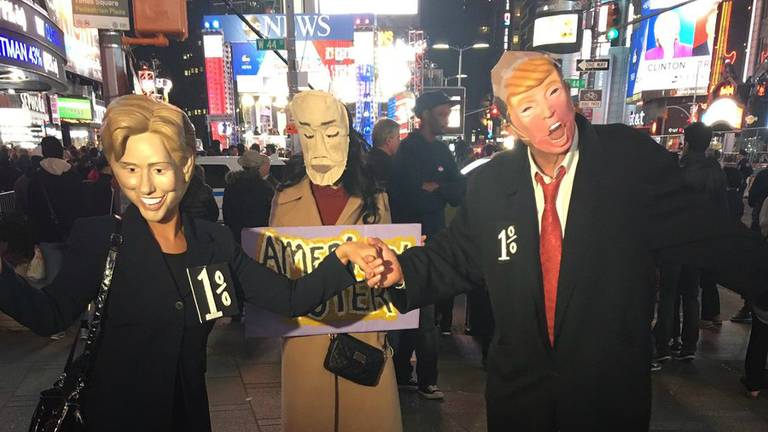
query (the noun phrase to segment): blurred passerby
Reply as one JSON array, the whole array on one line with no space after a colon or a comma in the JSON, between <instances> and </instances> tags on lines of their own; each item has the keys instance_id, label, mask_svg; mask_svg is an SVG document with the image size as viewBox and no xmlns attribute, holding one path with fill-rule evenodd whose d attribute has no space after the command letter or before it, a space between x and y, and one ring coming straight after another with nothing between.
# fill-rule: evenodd
<instances>
[{"instance_id":1,"label":"blurred passerby","mask_svg":"<svg viewBox=\"0 0 768 432\"><path fill-rule=\"evenodd\" d=\"M741 221L744 215L744 205L743 196L739 195L739 190L743 179L741 174L737 168L733 167L724 167L723 170L726 177L726 197L730 215L739 221Z\"/></svg>"},{"instance_id":2,"label":"blurred passerby","mask_svg":"<svg viewBox=\"0 0 768 432\"><path fill-rule=\"evenodd\" d=\"M29 157L27 154L28 161L25 165L22 176L18 178L14 185L14 189L16 202L16 210L26 216L29 216L29 185L34 174L40 167L40 162L43 158L39 156L35 156ZM21 156L19 161L23 160L24 156Z\"/></svg>"},{"instance_id":3,"label":"blurred passerby","mask_svg":"<svg viewBox=\"0 0 768 432\"><path fill-rule=\"evenodd\" d=\"M84 182L84 191L86 210L87 216L100 216L112 214L118 210L119 206L115 201L119 195L116 183L113 178L109 164L105 158L101 157L94 163L94 170L95 174L89 175L89 179L94 179Z\"/></svg>"},{"instance_id":4,"label":"blurred passerby","mask_svg":"<svg viewBox=\"0 0 768 432\"><path fill-rule=\"evenodd\" d=\"M205 182L205 172L203 167L199 165L195 165L194 173L188 187L180 206L181 212L192 217L214 222L218 221L220 215L219 209L214 197L212 188Z\"/></svg>"},{"instance_id":5,"label":"blurred passerby","mask_svg":"<svg viewBox=\"0 0 768 432\"><path fill-rule=\"evenodd\" d=\"M751 228L756 231L759 231L759 213L766 198L768 198L768 169L763 169L756 174L748 193L748 203L752 210L752 219Z\"/></svg>"},{"instance_id":6,"label":"blurred passerby","mask_svg":"<svg viewBox=\"0 0 768 432\"><path fill-rule=\"evenodd\" d=\"M694 360L699 334L699 285L703 290L702 308L710 325L719 320L719 296L715 282L716 276L706 272L702 286L702 269L670 263L662 262L660 266L660 291L657 322L654 331L656 350L655 360L661 362L668 360L671 356L669 342L672 336L673 317L675 301L680 297L683 314L681 333L682 350L676 355L679 360ZM706 195L718 211L727 214L726 183L725 175L717 162L705 156L705 152L711 143L712 129L697 121L685 129L685 149L680 161L684 182L691 188Z\"/></svg>"},{"instance_id":7,"label":"blurred passerby","mask_svg":"<svg viewBox=\"0 0 768 432\"><path fill-rule=\"evenodd\" d=\"M373 131L373 144L374 148L368 153L368 165L373 173L379 185L386 189L390 181L392 170L393 158L399 148L400 142L400 125L392 119L385 118L379 120L375 125Z\"/></svg>"},{"instance_id":8,"label":"blurred passerby","mask_svg":"<svg viewBox=\"0 0 768 432\"><path fill-rule=\"evenodd\" d=\"M10 157L10 150L6 147L0 148L0 192L4 192L13 190L15 182L22 174L22 172L12 165Z\"/></svg>"},{"instance_id":9,"label":"blurred passerby","mask_svg":"<svg viewBox=\"0 0 768 432\"><path fill-rule=\"evenodd\" d=\"M269 175L269 158L250 149L239 158L238 163L243 167L243 171L232 171L227 175L222 208L224 222L232 232L235 240L239 245L241 238L241 232L243 228L268 226L271 204L274 194L274 188L266 179Z\"/></svg>"},{"instance_id":10,"label":"blurred passerby","mask_svg":"<svg viewBox=\"0 0 768 432\"><path fill-rule=\"evenodd\" d=\"M29 215L36 241L43 243L63 243L69 234L75 220L83 215L83 198L81 179L73 169L72 165L63 159L64 154L62 144L57 138L49 136L44 138L41 143L43 158L39 165L41 169L33 173L29 187Z\"/></svg>"}]
</instances>

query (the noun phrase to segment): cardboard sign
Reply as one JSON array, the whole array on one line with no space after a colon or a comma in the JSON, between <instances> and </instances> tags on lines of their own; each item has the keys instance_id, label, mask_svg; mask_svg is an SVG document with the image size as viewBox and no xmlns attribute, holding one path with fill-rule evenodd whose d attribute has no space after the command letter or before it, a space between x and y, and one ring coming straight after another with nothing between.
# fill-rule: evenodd
<instances>
[{"instance_id":1,"label":"cardboard sign","mask_svg":"<svg viewBox=\"0 0 768 432\"><path fill-rule=\"evenodd\" d=\"M368 237L378 237L399 253L410 247L421 244L421 225L356 225L352 226L340 226L257 228L242 230L242 247L251 257L277 272L295 279L314 270L328 254L332 253L344 241L361 241ZM249 304L246 309L246 336L253 337L296 336L336 333L381 331L418 328L418 310L403 315L392 305L387 289L370 289L363 281L349 287L306 316L293 319L282 317ZM364 281L363 272L356 268L356 280Z\"/></svg>"},{"instance_id":2,"label":"cardboard sign","mask_svg":"<svg viewBox=\"0 0 768 432\"><path fill-rule=\"evenodd\" d=\"M186 269L200 323L211 321L223 317L231 317L239 313L234 284L227 263L220 263L211 265Z\"/></svg>"}]
</instances>

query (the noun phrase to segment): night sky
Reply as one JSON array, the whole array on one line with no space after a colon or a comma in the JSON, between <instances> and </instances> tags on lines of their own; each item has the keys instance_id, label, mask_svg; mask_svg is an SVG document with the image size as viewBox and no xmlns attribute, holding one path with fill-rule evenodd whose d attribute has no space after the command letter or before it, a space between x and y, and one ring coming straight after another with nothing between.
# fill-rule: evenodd
<instances>
[{"instance_id":1,"label":"night sky","mask_svg":"<svg viewBox=\"0 0 768 432\"><path fill-rule=\"evenodd\" d=\"M491 21L497 18L493 12L493 3L486 0L421 0L420 11L421 24L427 35L430 45L437 43L446 43L456 46L467 46L479 42L488 42L492 47L481 50L469 50L464 52L463 73L470 76L462 80L462 85L467 88L468 101L467 110L473 110L480 107L481 100L486 98L491 92L490 71L502 53L502 40L494 40L494 27ZM458 67L458 52L451 50L438 50L430 49L427 54L427 58L445 70L445 76L456 76ZM491 33L480 35L479 28L483 25L491 26ZM449 80L449 85L456 85L456 79ZM477 116L473 116L473 120L477 121ZM467 125L472 127L474 122Z\"/></svg>"}]
</instances>

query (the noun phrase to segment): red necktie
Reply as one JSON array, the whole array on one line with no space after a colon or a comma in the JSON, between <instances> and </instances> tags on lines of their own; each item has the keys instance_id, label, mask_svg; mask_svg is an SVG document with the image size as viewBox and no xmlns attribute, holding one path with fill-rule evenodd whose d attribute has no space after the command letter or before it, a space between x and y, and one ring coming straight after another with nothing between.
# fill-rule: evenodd
<instances>
[{"instance_id":1,"label":"red necktie","mask_svg":"<svg viewBox=\"0 0 768 432\"><path fill-rule=\"evenodd\" d=\"M554 346L554 325L558 284L562 250L562 230L556 206L557 197L560 184L565 174L565 167L559 167L553 181L549 185L545 183L542 176L537 172L535 176L536 180L543 189L544 197L544 209L541 220L540 241L540 255L548 333L551 345Z\"/></svg>"}]
</instances>

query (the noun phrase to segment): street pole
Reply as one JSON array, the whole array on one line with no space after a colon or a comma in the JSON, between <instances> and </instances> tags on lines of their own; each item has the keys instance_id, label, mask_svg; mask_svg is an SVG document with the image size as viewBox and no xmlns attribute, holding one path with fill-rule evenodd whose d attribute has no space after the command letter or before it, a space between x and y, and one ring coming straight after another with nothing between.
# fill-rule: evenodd
<instances>
[{"instance_id":1,"label":"street pole","mask_svg":"<svg viewBox=\"0 0 768 432\"><path fill-rule=\"evenodd\" d=\"M464 49L463 48L459 48L459 55L458 72L458 76L457 87L461 87L462 64L463 58L463 53Z\"/></svg>"},{"instance_id":2,"label":"street pole","mask_svg":"<svg viewBox=\"0 0 768 432\"><path fill-rule=\"evenodd\" d=\"M286 7L286 43L288 72L287 81L289 93L289 102L298 92L298 73L296 63L295 19L294 2L290 0L285 3ZM290 149L293 154L300 154L300 146L298 142L298 136L295 134L290 134ZM289 124L293 123L292 116L288 110L287 115Z\"/></svg>"},{"instance_id":3,"label":"street pole","mask_svg":"<svg viewBox=\"0 0 768 432\"><path fill-rule=\"evenodd\" d=\"M125 58L123 51L122 40L122 32L111 30L99 30L103 86L103 96L107 106L113 100L118 97L129 93L129 82L126 69Z\"/></svg>"}]
</instances>

